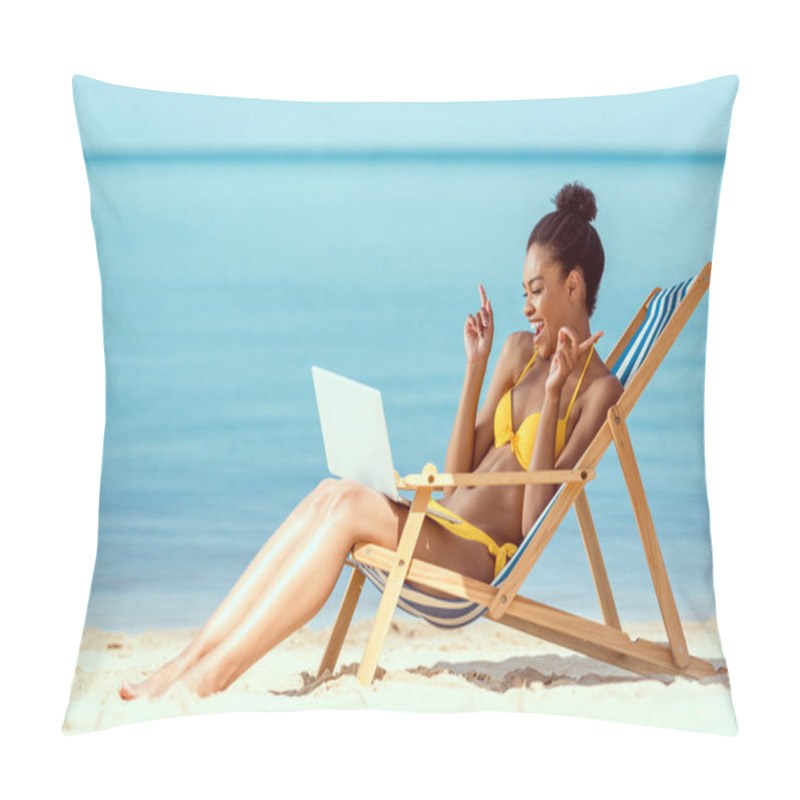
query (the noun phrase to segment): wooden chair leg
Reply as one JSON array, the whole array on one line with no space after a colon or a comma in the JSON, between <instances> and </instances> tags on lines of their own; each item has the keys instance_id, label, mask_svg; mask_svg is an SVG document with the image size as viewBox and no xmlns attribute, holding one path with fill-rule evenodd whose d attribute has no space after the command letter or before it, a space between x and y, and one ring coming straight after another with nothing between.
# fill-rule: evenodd
<instances>
[{"instance_id":1,"label":"wooden chair leg","mask_svg":"<svg viewBox=\"0 0 800 800\"><path fill-rule=\"evenodd\" d=\"M417 490L402 533L396 553L394 563L387 580L372 629L358 673L358 679L362 686L370 685L376 672L378 661L411 561L424 518L428 503L432 494L432 489L425 487Z\"/></svg>"},{"instance_id":2,"label":"wooden chair leg","mask_svg":"<svg viewBox=\"0 0 800 800\"><path fill-rule=\"evenodd\" d=\"M621 466L632 503L635 516L641 537L652 580L674 661L680 667L685 667L689 662L689 653L682 627L660 548L624 417L616 405L609 409L608 415Z\"/></svg>"},{"instance_id":3,"label":"wooden chair leg","mask_svg":"<svg viewBox=\"0 0 800 800\"><path fill-rule=\"evenodd\" d=\"M611 588L588 503L585 490L581 490L575 501L575 509L597 592L603 615L606 624L618 630L622 630Z\"/></svg>"},{"instance_id":4,"label":"wooden chair leg","mask_svg":"<svg viewBox=\"0 0 800 800\"><path fill-rule=\"evenodd\" d=\"M354 567L352 574L327 646L316 677L321 677L326 670L334 671L339 655L352 619L365 579L364 573Z\"/></svg>"}]
</instances>

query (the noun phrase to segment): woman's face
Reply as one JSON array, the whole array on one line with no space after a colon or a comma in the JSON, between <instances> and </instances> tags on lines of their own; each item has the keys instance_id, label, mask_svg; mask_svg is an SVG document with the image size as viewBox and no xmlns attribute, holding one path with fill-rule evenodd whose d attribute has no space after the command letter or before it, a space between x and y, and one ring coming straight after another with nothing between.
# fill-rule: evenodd
<instances>
[{"instance_id":1,"label":"woman's face","mask_svg":"<svg viewBox=\"0 0 800 800\"><path fill-rule=\"evenodd\" d=\"M560 327L567 323L569 308L567 279L562 279L560 266L550 258L548 249L534 243L528 251L524 264L523 277L523 285L525 293L524 313L530 323L536 345L542 358L548 358L555 352Z\"/></svg>"}]
</instances>

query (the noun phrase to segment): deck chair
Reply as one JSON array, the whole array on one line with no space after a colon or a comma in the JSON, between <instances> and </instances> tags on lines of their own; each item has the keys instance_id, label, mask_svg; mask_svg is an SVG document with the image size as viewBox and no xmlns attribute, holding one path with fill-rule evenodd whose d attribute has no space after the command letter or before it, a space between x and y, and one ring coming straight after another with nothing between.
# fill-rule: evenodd
<instances>
[{"instance_id":1,"label":"deck chair","mask_svg":"<svg viewBox=\"0 0 800 800\"><path fill-rule=\"evenodd\" d=\"M710 261L696 277L666 290L653 289L605 363L622 382L625 391L608 412L606 420L572 470L471 474L439 474L433 465L426 465L421 474L397 479L398 489L416 491L396 552L368 543L355 544L345 567L354 568L317 675L334 669L365 579L371 580L383 593L357 675L362 686L371 684L396 606L439 627L457 628L485 615L492 620L641 675L682 675L701 680L717 672L709 662L690 656L625 421L654 373L709 286L711 267ZM490 584L412 557L429 499L435 490L453 486L526 484L535 482L559 484L559 488L509 562ZM661 643L631 639L622 629L597 538L584 487L594 477L599 461L613 441L629 493L668 641ZM602 612L603 624L518 595L523 583L567 513L574 505ZM447 599L425 593L426 588L446 594Z\"/></svg>"}]
</instances>

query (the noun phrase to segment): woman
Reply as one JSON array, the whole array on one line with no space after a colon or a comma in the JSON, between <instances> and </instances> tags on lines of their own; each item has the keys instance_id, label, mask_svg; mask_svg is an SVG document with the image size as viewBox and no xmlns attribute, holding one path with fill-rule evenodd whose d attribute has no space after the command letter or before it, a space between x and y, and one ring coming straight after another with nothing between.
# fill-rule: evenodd
<instances>
[{"instance_id":1,"label":"woman","mask_svg":"<svg viewBox=\"0 0 800 800\"><path fill-rule=\"evenodd\" d=\"M591 334L589 324L605 262L602 244L591 223L597 212L593 193L578 184L565 185L555 200L557 209L538 222L529 239L523 273L524 311L532 330L512 334L503 346L480 412L478 404L494 333L492 306L480 285L481 308L465 321L464 336L467 359L465 379L445 462L446 472L568 469L574 466L623 390L618 380L610 374L592 347L603 333ZM300 503L260 551L197 637L176 657L140 684L123 683L119 693L125 699L159 696L176 682L202 697L224 690L277 644L312 619L329 598L353 543L365 541L396 549L409 509L358 483L326 479ZM450 488L441 503L432 502L415 549L416 557L489 582L504 564L555 492L554 485L538 484L526 486Z\"/></svg>"}]
</instances>

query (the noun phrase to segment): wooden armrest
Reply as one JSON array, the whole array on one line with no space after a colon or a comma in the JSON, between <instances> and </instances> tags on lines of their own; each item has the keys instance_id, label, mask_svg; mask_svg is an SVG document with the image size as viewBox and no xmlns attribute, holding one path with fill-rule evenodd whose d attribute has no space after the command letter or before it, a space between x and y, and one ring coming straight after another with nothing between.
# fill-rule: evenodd
<instances>
[{"instance_id":1,"label":"wooden armrest","mask_svg":"<svg viewBox=\"0 0 800 800\"><path fill-rule=\"evenodd\" d=\"M414 474L403 477L396 476L397 488L401 490L412 490L423 487L437 489L459 486L485 486L574 483L585 483L596 477L593 469L521 471L476 473L438 473L434 465L428 463L421 474Z\"/></svg>"}]
</instances>

